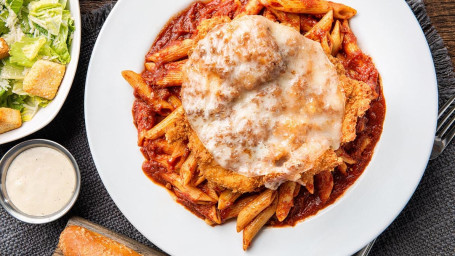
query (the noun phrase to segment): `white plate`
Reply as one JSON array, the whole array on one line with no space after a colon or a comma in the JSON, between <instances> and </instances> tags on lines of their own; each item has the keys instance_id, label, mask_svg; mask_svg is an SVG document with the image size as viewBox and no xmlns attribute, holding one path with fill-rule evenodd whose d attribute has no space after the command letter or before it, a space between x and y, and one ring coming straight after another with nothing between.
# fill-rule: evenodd
<instances>
[{"instance_id":1,"label":"white plate","mask_svg":"<svg viewBox=\"0 0 455 256\"><path fill-rule=\"evenodd\" d=\"M242 235L235 232L235 223L231 222L214 228L210 227L174 201L166 190L150 181L142 172L141 165L144 159L136 145L137 132L134 126L131 111L134 98L130 86L122 79L120 71L130 69L139 72L143 69L144 57L159 31L170 17L189 4L188 0L161 1L139 0L120 0L108 18L100 34L94 49L88 72L85 95L85 116L89 145L98 171L108 191L121 211L138 230L160 248L172 255L345 255L352 254L380 234L398 215L413 193L426 167L433 141L436 123L437 107L437 91L435 71L428 45L415 17L404 1L388 0L374 1L356 0L342 1L358 10L358 14L351 23L362 49L372 56L382 76L387 109L383 133L370 164L364 173L342 198L315 216L300 223L293 228L268 228L259 234L248 252L242 251Z\"/></svg>"},{"instance_id":2,"label":"white plate","mask_svg":"<svg viewBox=\"0 0 455 256\"><path fill-rule=\"evenodd\" d=\"M27 122L24 122L20 128L1 134L0 135L0 145L12 141L22 138L35 132L44 127L52 121L61 109L71 88L78 64L81 39L81 21L79 5L79 0L69 0L68 4L71 14L74 19L75 25L74 37L72 43L70 51L71 59L70 63L67 65L65 75L55 98L49 103L47 107L39 109L33 119Z\"/></svg>"}]
</instances>

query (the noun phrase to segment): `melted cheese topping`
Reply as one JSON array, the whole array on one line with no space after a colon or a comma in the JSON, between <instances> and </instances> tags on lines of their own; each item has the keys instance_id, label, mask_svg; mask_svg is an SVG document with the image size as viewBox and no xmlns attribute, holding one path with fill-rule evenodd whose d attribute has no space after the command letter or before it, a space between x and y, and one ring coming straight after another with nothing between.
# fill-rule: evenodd
<instances>
[{"instance_id":1,"label":"melted cheese topping","mask_svg":"<svg viewBox=\"0 0 455 256\"><path fill-rule=\"evenodd\" d=\"M344 114L344 95L338 87L338 79L336 71L318 43L307 39L291 28L271 21L261 16L244 16L224 25L215 28L196 46L185 68L185 77L182 89L182 102L188 121L206 148L213 156L216 162L223 167L249 177L265 175L274 176L266 186L273 189L286 180L297 180L302 173L312 168L316 160L328 149L337 149L340 144L342 119Z\"/></svg>"}]
</instances>

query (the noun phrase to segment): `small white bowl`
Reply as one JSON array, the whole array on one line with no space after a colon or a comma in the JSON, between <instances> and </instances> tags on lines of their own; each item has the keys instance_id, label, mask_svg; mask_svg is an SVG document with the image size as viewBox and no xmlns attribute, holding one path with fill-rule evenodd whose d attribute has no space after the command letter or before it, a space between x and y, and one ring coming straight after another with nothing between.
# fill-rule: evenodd
<instances>
[{"instance_id":1,"label":"small white bowl","mask_svg":"<svg viewBox=\"0 0 455 256\"><path fill-rule=\"evenodd\" d=\"M39 139L33 139L20 143L9 150L0 161L0 203L9 214L22 221L33 224L39 224L51 222L65 215L71 208L74 204L79 194L81 182L81 175L76 161L69 151L58 143L49 140ZM48 147L56 150L62 153L69 158L74 168L76 177L76 184L74 192L67 204L58 211L49 215L41 216L35 216L26 214L21 211L10 201L6 188L6 178L9 167L13 160L22 152L33 147Z\"/></svg>"},{"instance_id":2,"label":"small white bowl","mask_svg":"<svg viewBox=\"0 0 455 256\"><path fill-rule=\"evenodd\" d=\"M0 135L0 145L9 142L22 138L35 132L43 128L53 120L60 110L64 103L71 88L78 64L81 41L81 21L79 4L79 0L68 0L68 6L74 21L75 29L70 51L71 59L70 63L67 65L65 75L56 96L45 108L41 108L31 120L23 123L21 127L7 132Z\"/></svg>"}]
</instances>

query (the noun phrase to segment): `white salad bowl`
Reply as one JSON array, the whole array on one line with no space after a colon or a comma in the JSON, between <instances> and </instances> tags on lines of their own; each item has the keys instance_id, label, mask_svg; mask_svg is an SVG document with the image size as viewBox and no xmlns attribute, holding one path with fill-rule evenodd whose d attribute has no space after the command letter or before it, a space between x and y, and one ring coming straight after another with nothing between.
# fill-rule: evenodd
<instances>
[{"instance_id":1,"label":"white salad bowl","mask_svg":"<svg viewBox=\"0 0 455 256\"><path fill-rule=\"evenodd\" d=\"M39 130L51 122L59 112L65 101L71 88L77 68L79 58L81 39L81 22L79 0L68 0L68 6L74 21L75 29L70 50L71 59L70 63L66 66L66 72L55 98L44 108L39 109L34 117L29 121L23 123L21 127L7 132L0 135L0 145L9 142L22 138Z\"/></svg>"}]
</instances>

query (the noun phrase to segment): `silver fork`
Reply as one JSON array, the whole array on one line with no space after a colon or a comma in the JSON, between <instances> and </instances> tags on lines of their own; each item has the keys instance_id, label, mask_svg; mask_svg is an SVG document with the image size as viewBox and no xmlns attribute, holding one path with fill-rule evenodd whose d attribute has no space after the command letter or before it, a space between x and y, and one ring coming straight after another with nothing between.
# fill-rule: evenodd
<instances>
[{"instance_id":1,"label":"silver fork","mask_svg":"<svg viewBox=\"0 0 455 256\"><path fill-rule=\"evenodd\" d=\"M435 136L434 143L430 157L430 161L436 158L440 155L455 136L455 126L452 127L455 121L455 115L453 115L455 111L455 105L451 106L455 101L455 94L440 108L438 115L438 123ZM376 238L359 251L352 256L367 256L371 250L376 240Z\"/></svg>"},{"instance_id":2,"label":"silver fork","mask_svg":"<svg viewBox=\"0 0 455 256\"><path fill-rule=\"evenodd\" d=\"M438 157L454 137L455 135L455 127L451 127L455 121L455 116L452 116L455 111L455 105L450 108L450 107L455 100L455 94L443 105L439 111L438 116L438 124L435 138L433 148L431 153L430 160L432 160ZM449 110L447 114L445 113Z\"/></svg>"}]
</instances>

